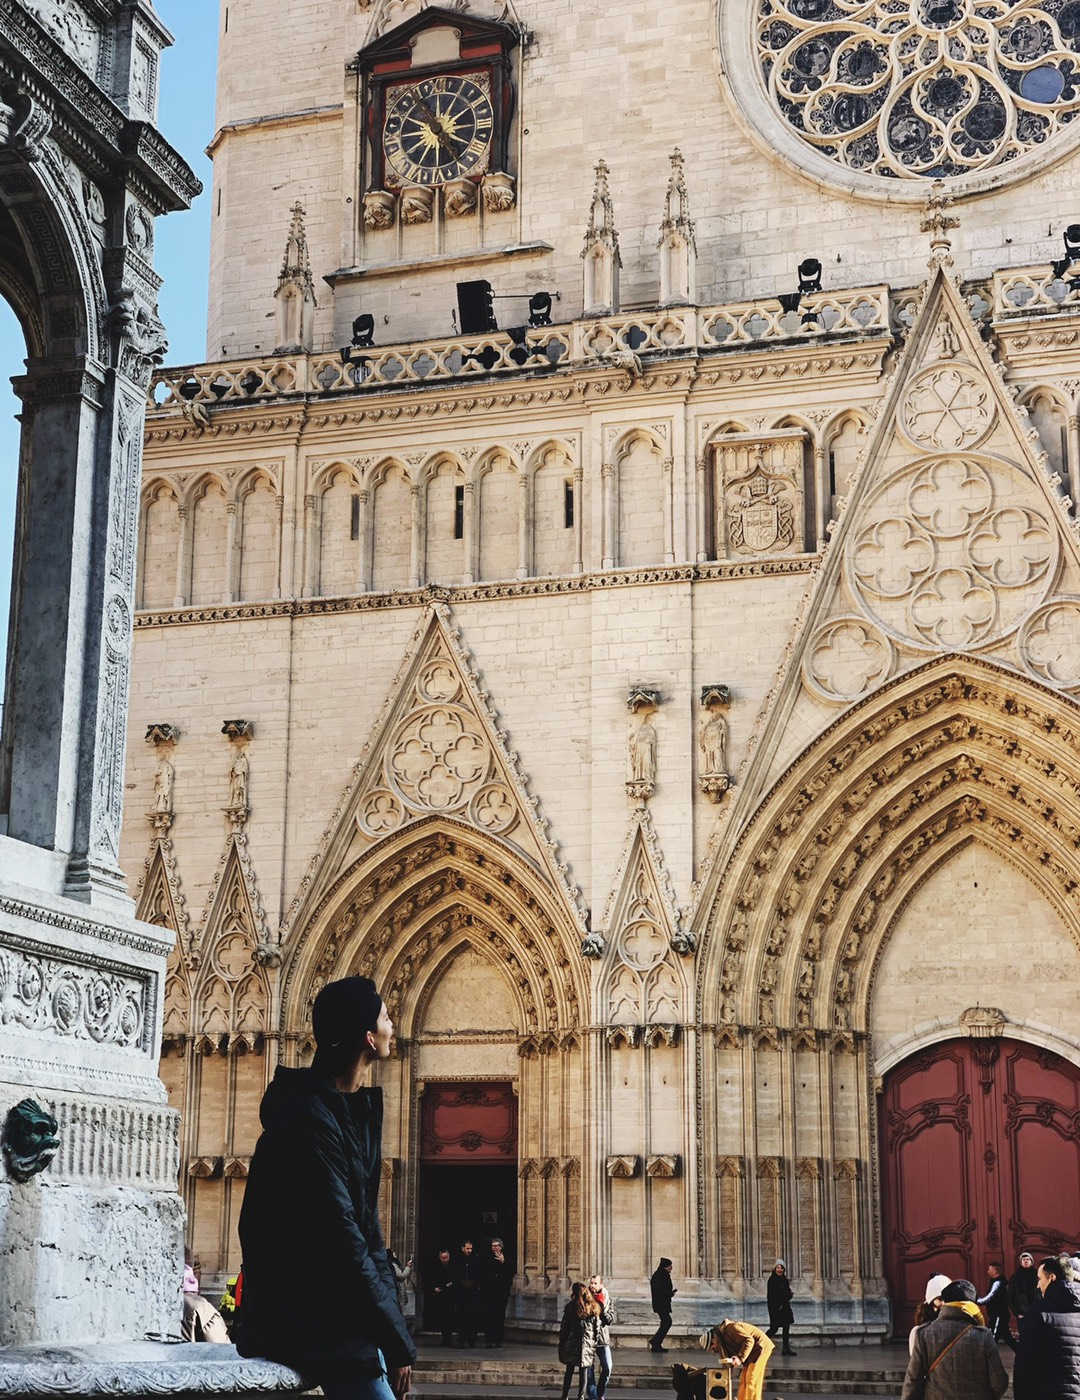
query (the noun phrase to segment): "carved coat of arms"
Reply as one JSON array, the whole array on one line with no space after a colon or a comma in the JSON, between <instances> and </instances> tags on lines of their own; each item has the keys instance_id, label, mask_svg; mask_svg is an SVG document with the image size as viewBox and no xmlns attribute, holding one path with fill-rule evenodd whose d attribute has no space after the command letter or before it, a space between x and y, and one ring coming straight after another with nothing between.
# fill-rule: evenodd
<instances>
[{"instance_id":1,"label":"carved coat of arms","mask_svg":"<svg viewBox=\"0 0 1080 1400\"><path fill-rule=\"evenodd\" d=\"M783 480L777 480L758 469L747 479L734 485L727 498L730 545L736 552L758 554L790 545L794 537L794 509Z\"/></svg>"}]
</instances>

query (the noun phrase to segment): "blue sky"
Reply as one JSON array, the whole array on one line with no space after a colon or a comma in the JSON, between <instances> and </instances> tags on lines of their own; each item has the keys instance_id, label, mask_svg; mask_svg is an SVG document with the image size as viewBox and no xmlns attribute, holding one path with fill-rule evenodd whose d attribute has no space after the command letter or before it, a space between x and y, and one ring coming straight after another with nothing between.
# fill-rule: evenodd
<instances>
[{"instance_id":1,"label":"blue sky","mask_svg":"<svg viewBox=\"0 0 1080 1400\"><path fill-rule=\"evenodd\" d=\"M207 189L189 212L170 215L157 223L156 266L165 279L159 306L170 340L169 361L177 364L203 361L205 342L211 165L204 152L214 133L214 86L219 14L218 0L158 0L155 7L176 43L163 54L158 121L165 135L193 167ZM19 325L6 303L0 298L0 658L5 653L18 447L17 403L10 389L9 378L22 372L25 350Z\"/></svg>"}]
</instances>

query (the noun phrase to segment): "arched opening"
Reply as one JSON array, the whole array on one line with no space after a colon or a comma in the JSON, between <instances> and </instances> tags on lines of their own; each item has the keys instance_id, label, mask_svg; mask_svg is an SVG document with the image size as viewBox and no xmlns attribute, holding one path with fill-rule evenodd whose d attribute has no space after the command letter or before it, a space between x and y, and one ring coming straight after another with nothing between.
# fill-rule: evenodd
<instances>
[{"instance_id":1,"label":"arched opening","mask_svg":"<svg viewBox=\"0 0 1080 1400\"><path fill-rule=\"evenodd\" d=\"M988 1266L997 1263L1008 1277L1016 1267L1019 1251L1027 1249L1037 1256L1057 1252L1080 1237L1080 1144L1074 1128L1080 1114L1080 1067L1053 1051L1006 1037L982 1036L949 1039L923 1048L888 1072L883 1081L880 1119L885 1262L896 1334L905 1335L932 1274L969 1279L986 1292Z\"/></svg>"}]
</instances>

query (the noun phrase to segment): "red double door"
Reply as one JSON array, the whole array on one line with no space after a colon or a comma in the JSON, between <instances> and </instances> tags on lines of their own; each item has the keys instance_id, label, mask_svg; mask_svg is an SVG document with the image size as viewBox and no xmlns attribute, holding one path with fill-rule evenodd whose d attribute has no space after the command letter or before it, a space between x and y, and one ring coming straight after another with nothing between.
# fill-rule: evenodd
<instances>
[{"instance_id":1,"label":"red double door","mask_svg":"<svg viewBox=\"0 0 1080 1400\"><path fill-rule=\"evenodd\" d=\"M1052 1052L1007 1039L990 1038L944 1041L902 1063L886 1076L881 1107L885 1251L896 1334L907 1333L931 1274L970 1279L984 1294L989 1263L999 1263L1011 1276L1023 1248L1038 1256L1080 1246L1080 1071Z\"/></svg>"}]
</instances>

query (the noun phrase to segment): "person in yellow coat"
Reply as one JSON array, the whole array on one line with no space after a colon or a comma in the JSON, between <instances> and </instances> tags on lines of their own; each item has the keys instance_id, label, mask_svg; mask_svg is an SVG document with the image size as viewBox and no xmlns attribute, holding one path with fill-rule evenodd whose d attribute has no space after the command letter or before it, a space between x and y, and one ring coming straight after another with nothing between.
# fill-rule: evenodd
<instances>
[{"instance_id":1,"label":"person in yellow coat","mask_svg":"<svg viewBox=\"0 0 1080 1400\"><path fill-rule=\"evenodd\" d=\"M774 1349L774 1343L762 1329L745 1322L726 1319L718 1325L711 1328L698 1339L700 1346L742 1368L738 1392L738 1400L762 1400L764 1381L767 1363Z\"/></svg>"}]
</instances>

